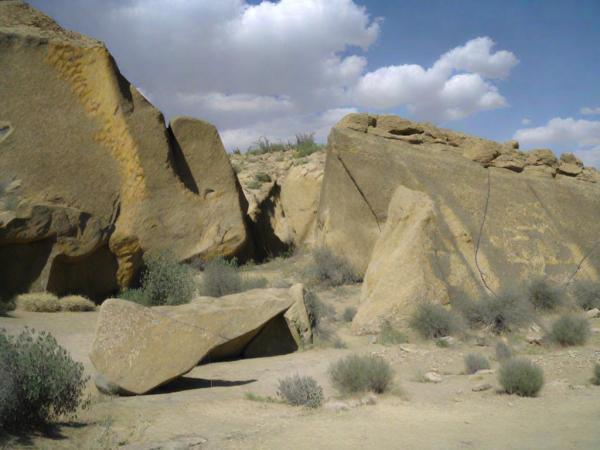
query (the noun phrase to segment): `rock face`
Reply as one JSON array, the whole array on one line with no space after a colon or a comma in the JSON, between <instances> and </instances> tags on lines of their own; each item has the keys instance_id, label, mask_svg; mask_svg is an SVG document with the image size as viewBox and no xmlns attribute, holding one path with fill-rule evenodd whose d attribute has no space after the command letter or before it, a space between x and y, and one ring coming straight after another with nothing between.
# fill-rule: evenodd
<instances>
[{"instance_id":1,"label":"rock face","mask_svg":"<svg viewBox=\"0 0 600 450\"><path fill-rule=\"evenodd\" d=\"M293 352L301 346L311 342L312 334L304 299L305 291L301 284L288 289L259 289L217 298L200 297L185 305L148 308L128 301L111 299L102 303L90 359L99 373L100 386L111 386L110 390L133 394L143 394L189 371L201 361L207 362L244 357L269 356Z\"/></svg>"},{"instance_id":2,"label":"rock face","mask_svg":"<svg viewBox=\"0 0 600 450\"><path fill-rule=\"evenodd\" d=\"M376 331L381 317L402 321L410 312L410 306L420 301L446 302L461 295L480 296L484 289L482 279L494 290L542 273L561 281L574 272L582 258L590 251L600 235L600 179L595 169L584 168L578 176L562 175L558 167L571 161L558 160L548 151L520 152L514 142L501 144L394 117L354 114L346 117L331 131L317 221L317 232L319 242L346 256L357 270L366 274L363 290L363 301L353 324L355 331ZM600 269L600 253L589 254L580 270L581 276L597 279ZM489 200L476 265L475 254L489 189Z\"/></svg>"},{"instance_id":3,"label":"rock face","mask_svg":"<svg viewBox=\"0 0 600 450\"><path fill-rule=\"evenodd\" d=\"M204 122L183 118L174 120L169 129L165 128L162 115L121 74L103 43L62 29L54 21L19 1L0 2L0 95L2 102L0 113L0 254L0 282L5 296L31 289L45 289L59 294L78 293L100 299L118 288L128 286L140 265L142 252L168 247L180 260L209 257L215 254L233 255L245 248L247 238L241 192L216 130Z\"/></svg>"},{"instance_id":4,"label":"rock face","mask_svg":"<svg viewBox=\"0 0 600 450\"><path fill-rule=\"evenodd\" d=\"M310 246L314 243L314 233L323 175L325 156L321 150L302 158L295 158L293 150L260 154L233 154L231 158L249 204L248 211L249 226L254 242L257 257L276 255L295 248Z\"/></svg>"}]
</instances>

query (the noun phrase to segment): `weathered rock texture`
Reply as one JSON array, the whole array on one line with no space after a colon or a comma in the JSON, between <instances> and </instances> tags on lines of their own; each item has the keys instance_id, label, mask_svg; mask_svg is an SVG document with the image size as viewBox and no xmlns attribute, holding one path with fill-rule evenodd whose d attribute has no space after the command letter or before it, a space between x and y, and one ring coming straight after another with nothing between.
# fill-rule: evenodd
<instances>
[{"instance_id":1,"label":"weathered rock texture","mask_svg":"<svg viewBox=\"0 0 600 450\"><path fill-rule=\"evenodd\" d=\"M322 182L325 157L324 152L318 151L306 157L296 159L294 150L260 154L233 154L231 158L249 205L248 210L249 225L258 257L275 255L296 248L311 246L314 242L314 232Z\"/></svg>"},{"instance_id":2,"label":"weathered rock texture","mask_svg":"<svg viewBox=\"0 0 600 450\"><path fill-rule=\"evenodd\" d=\"M393 117L355 114L346 117L331 130L317 224L319 242L347 257L358 271L366 274L363 289L363 302L353 324L355 331L376 331L381 317L402 321L411 311L411 306L420 301L447 302L460 295L479 296L484 288L475 260L475 252L489 191L489 202L478 254L478 263L485 280L493 290L525 280L531 275L544 273L561 281L571 274L600 237L600 189L598 172L594 169L570 170L566 164L582 165L569 154L558 160L549 151L519 152L515 142L501 144ZM597 252L589 255L580 269L580 275L597 279L600 268L600 256ZM562 165L570 174L557 169Z\"/></svg>"},{"instance_id":3,"label":"weathered rock texture","mask_svg":"<svg viewBox=\"0 0 600 450\"><path fill-rule=\"evenodd\" d=\"M201 361L208 363L220 360L244 357L270 356L292 352L312 341L312 332L304 300L305 292L302 285L296 285L289 289L258 289L218 298L200 297L185 305L148 308L128 301L111 299L102 303L90 359L99 373L100 386L110 386L110 390L133 394L142 394L186 373Z\"/></svg>"},{"instance_id":4,"label":"weathered rock texture","mask_svg":"<svg viewBox=\"0 0 600 450\"><path fill-rule=\"evenodd\" d=\"M114 61L101 42L62 29L48 17L18 1L2 1L0 5L0 147L0 176L11 188L0 190L0 285L5 295L30 289L45 289L59 294L82 293L94 298L101 298L120 287L128 286L140 265L142 252L167 247L181 260L235 254L246 245L245 209L236 179L215 128L203 122L184 118L175 120L169 129L165 128L163 116L120 74Z\"/></svg>"}]
</instances>

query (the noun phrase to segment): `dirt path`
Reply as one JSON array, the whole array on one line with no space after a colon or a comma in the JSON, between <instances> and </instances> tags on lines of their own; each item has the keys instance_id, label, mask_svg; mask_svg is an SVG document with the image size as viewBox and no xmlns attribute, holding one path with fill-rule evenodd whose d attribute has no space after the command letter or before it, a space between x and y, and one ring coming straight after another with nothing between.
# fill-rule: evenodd
<instances>
[{"instance_id":1,"label":"dirt path","mask_svg":"<svg viewBox=\"0 0 600 450\"><path fill-rule=\"evenodd\" d=\"M464 343L448 348L439 348L427 342L387 347L369 343L369 338L350 338L346 325L339 325L339 335L350 345L349 349L314 349L284 356L217 363L197 367L181 380L151 395L123 398L112 398L100 395L90 384L92 407L79 416L80 426L62 426L60 440L36 436L30 444L37 448L150 448L163 441L202 443L198 448L219 449L325 449L398 449L600 449L600 388L590 385L588 380L593 363L598 357L600 334L595 334L588 346L571 349L546 349L524 346L522 350L544 367L546 384L539 398L527 399L498 393L494 374L476 378L463 374L462 358L467 352L477 351L493 357L493 347L477 347ZM245 400L245 393L250 392L262 396L274 396L278 379L296 373L314 376L324 388L326 397L334 398L336 394L328 383L327 370L331 362L352 351L379 353L392 363L396 371L396 383L402 392L379 397L375 405L366 405L338 411L331 408L341 400L330 400L328 405L315 411L274 403ZM0 326L17 333L24 325L51 332L91 374L93 370L87 355L91 346L97 313L61 313L49 314L16 312L14 318L0 318ZM418 371L436 369L444 379L438 384L418 382ZM487 381L495 387L484 392L473 392L472 387Z\"/></svg>"}]
</instances>

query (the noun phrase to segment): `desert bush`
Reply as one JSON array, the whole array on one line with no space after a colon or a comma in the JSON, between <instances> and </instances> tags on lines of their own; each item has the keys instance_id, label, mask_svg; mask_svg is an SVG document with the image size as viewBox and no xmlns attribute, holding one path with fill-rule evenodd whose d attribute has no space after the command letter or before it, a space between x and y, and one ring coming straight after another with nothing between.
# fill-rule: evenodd
<instances>
[{"instance_id":1,"label":"desert bush","mask_svg":"<svg viewBox=\"0 0 600 450\"><path fill-rule=\"evenodd\" d=\"M167 305L175 305L187 303L191 300L196 290L192 269L188 266L177 261L174 256L166 252L157 252L146 255L144 261L146 267L141 280L141 290L143 293L143 303L148 306Z\"/></svg>"},{"instance_id":2,"label":"desert bush","mask_svg":"<svg viewBox=\"0 0 600 450\"><path fill-rule=\"evenodd\" d=\"M352 322L357 312L356 308L352 307L348 307L344 309L342 317L345 322Z\"/></svg>"},{"instance_id":3,"label":"desert bush","mask_svg":"<svg viewBox=\"0 0 600 450\"><path fill-rule=\"evenodd\" d=\"M564 290L551 281L543 277L538 277L530 281L526 288L529 300L535 309L549 311L554 310L564 302Z\"/></svg>"},{"instance_id":4,"label":"desert bush","mask_svg":"<svg viewBox=\"0 0 600 450\"><path fill-rule=\"evenodd\" d=\"M264 172L257 172L255 175L254 179L260 183L271 182L272 180L270 175Z\"/></svg>"},{"instance_id":5,"label":"desert bush","mask_svg":"<svg viewBox=\"0 0 600 450\"><path fill-rule=\"evenodd\" d=\"M248 278L243 278L242 283L242 291L245 291L255 289L259 289L266 288L268 284L268 280L263 277L246 277Z\"/></svg>"},{"instance_id":6,"label":"desert bush","mask_svg":"<svg viewBox=\"0 0 600 450\"><path fill-rule=\"evenodd\" d=\"M208 262L205 266L203 274L203 280L201 288L201 293L207 296L218 297L235 293L242 291L243 280L235 260L228 261L221 257L217 257Z\"/></svg>"},{"instance_id":7,"label":"desert bush","mask_svg":"<svg viewBox=\"0 0 600 450\"><path fill-rule=\"evenodd\" d=\"M381 357L376 355L349 355L332 364L329 369L329 374L331 382L334 388L343 394L349 394L370 391L377 393L382 393L389 389L392 383L394 374L393 370L389 363Z\"/></svg>"},{"instance_id":8,"label":"desert bush","mask_svg":"<svg viewBox=\"0 0 600 450\"><path fill-rule=\"evenodd\" d=\"M495 352L496 360L500 362L503 362L513 357L513 352L511 348L505 343L501 341L498 341L495 346Z\"/></svg>"},{"instance_id":9,"label":"desert bush","mask_svg":"<svg viewBox=\"0 0 600 450\"><path fill-rule=\"evenodd\" d=\"M600 309L600 283L586 280L574 282L571 288L572 295L577 305L578 305L585 310L590 310L596 308Z\"/></svg>"},{"instance_id":10,"label":"desert bush","mask_svg":"<svg viewBox=\"0 0 600 450\"><path fill-rule=\"evenodd\" d=\"M247 184L247 188L253 190L260 189L262 185L262 182L256 180L252 180Z\"/></svg>"},{"instance_id":11,"label":"desert bush","mask_svg":"<svg viewBox=\"0 0 600 450\"><path fill-rule=\"evenodd\" d=\"M321 247L314 250L312 254L312 263L308 269L308 274L310 278L318 283L322 283L332 286L337 286L360 281L360 277L356 274L351 266L344 258L337 255L329 249L325 247Z\"/></svg>"},{"instance_id":12,"label":"desert bush","mask_svg":"<svg viewBox=\"0 0 600 450\"><path fill-rule=\"evenodd\" d=\"M499 373L499 381L504 391L510 394L516 394L522 396L535 396L540 390L544 383L544 378L542 369L532 362L526 359L518 358L514 358L506 361L501 367Z\"/></svg>"},{"instance_id":13,"label":"desert bush","mask_svg":"<svg viewBox=\"0 0 600 450\"><path fill-rule=\"evenodd\" d=\"M380 332L378 337L377 342L384 345L392 345L409 342L406 335L392 325L390 321L386 320L383 320L380 327Z\"/></svg>"},{"instance_id":14,"label":"desert bush","mask_svg":"<svg viewBox=\"0 0 600 450\"><path fill-rule=\"evenodd\" d=\"M463 300L457 307L471 326L488 326L497 334L514 331L529 323L532 318L531 307L524 294L514 290L504 290L495 295L486 296L477 302Z\"/></svg>"},{"instance_id":15,"label":"desert bush","mask_svg":"<svg viewBox=\"0 0 600 450\"><path fill-rule=\"evenodd\" d=\"M551 341L559 344L565 346L583 345L587 340L591 332L589 322L585 317L573 314L567 314L557 319L552 325L548 337Z\"/></svg>"},{"instance_id":16,"label":"desert bush","mask_svg":"<svg viewBox=\"0 0 600 450\"><path fill-rule=\"evenodd\" d=\"M36 292L32 293L28 293L17 296L16 303L17 308L27 311L34 312L58 312L61 308L58 298L53 294L46 292Z\"/></svg>"},{"instance_id":17,"label":"desert bush","mask_svg":"<svg viewBox=\"0 0 600 450\"><path fill-rule=\"evenodd\" d=\"M262 154L280 152L287 151L290 146L282 143L272 143L269 139L265 137L261 137L252 145L248 148L247 153L251 155L258 155Z\"/></svg>"},{"instance_id":18,"label":"desert bush","mask_svg":"<svg viewBox=\"0 0 600 450\"><path fill-rule=\"evenodd\" d=\"M416 308L410 320L410 326L424 338L431 339L452 335L458 331L460 327L459 319L456 314L439 304L427 303L420 303Z\"/></svg>"},{"instance_id":19,"label":"desert bush","mask_svg":"<svg viewBox=\"0 0 600 450\"><path fill-rule=\"evenodd\" d=\"M480 370L490 369L490 365L488 359L484 356L480 354L476 353L469 353L464 358L466 373L469 374L473 374Z\"/></svg>"},{"instance_id":20,"label":"desert bush","mask_svg":"<svg viewBox=\"0 0 600 450\"><path fill-rule=\"evenodd\" d=\"M144 305L146 305L146 298L143 290L140 288L136 289L133 288L129 289L125 289L119 293L119 298L121 299L130 301Z\"/></svg>"},{"instance_id":21,"label":"desert bush","mask_svg":"<svg viewBox=\"0 0 600 450\"><path fill-rule=\"evenodd\" d=\"M84 369L82 364L72 360L67 351L58 344L52 335L44 332L37 333L33 330L26 328L17 336L9 336L4 330L0 330L0 371L4 372L0 394L2 398L0 412L0 429L11 430L20 430L33 428L45 425L63 416L73 416L80 406L86 406L83 396L88 377L84 377Z\"/></svg>"},{"instance_id":22,"label":"desert bush","mask_svg":"<svg viewBox=\"0 0 600 450\"><path fill-rule=\"evenodd\" d=\"M600 363L596 363L594 366L593 372L592 383L595 385L600 385Z\"/></svg>"},{"instance_id":23,"label":"desert bush","mask_svg":"<svg viewBox=\"0 0 600 450\"><path fill-rule=\"evenodd\" d=\"M323 147L315 143L314 138L314 133L300 133L296 135L296 151L294 157L298 158L302 158L310 155L320 150Z\"/></svg>"},{"instance_id":24,"label":"desert bush","mask_svg":"<svg viewBox=\"0 0 600 450\"><path fill-rule=\"evenodd\" d=\"M9 312L15 309L16 305L15 304L14 299L10 298L11 299L6 299L0 298L0 316L4 316L5 315Z\"/></svg>"},{"instance_id":25,"label":"desert bush","mask_svg":"<svg viewBox=\"0 0 600 450\"><path fill-rule=\"evenodd\" d=\"M91 311L95 310L95 304L90 300L82 296L73 295L60 298L59 301L61 311L69 311L73 312L86 311Z\"/></svg>"},{"instance_id":26,"label":"desert bush","mask_svg":"<svg viewBox=\"0 0 600 450\"><path fill-rule=\"evenodd\" d=\"M321 387L314 378L306 376L294 375L279 380L277 395L288 403L295 406L306 406L312 408L317 408L323 403L323 391Z\"/></svg>"}]
</instances>

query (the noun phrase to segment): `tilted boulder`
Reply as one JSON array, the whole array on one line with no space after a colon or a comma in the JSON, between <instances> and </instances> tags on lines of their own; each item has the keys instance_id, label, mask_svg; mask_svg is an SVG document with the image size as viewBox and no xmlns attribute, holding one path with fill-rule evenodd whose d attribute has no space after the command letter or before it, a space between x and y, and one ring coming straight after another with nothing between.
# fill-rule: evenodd
<instances>
[{"instance_id":1,"label":"tilted boulder","mask_svg":"<svg viewBox=\"0 0 600 450\"><path fill-rule=\"evenodd\" d=\"M206 123L189 119L174 120L171 129L165 128L163 116L120 73L112 57L101 42L60 28L53 20L20 1L0 2L0 147L0 285L4 296L30 289L52 291L56 293L81 293L94 298L100 298L129 285L140 265L143 252L167 248L180 260L209 257L216 254L233 255L241 251L247 243L242 196L234 174L216 130Z\"/></svg>"},{"instance_id":2,"label":"tilted boulder","mask_svg":"<svg viewBox=\"0 0 600 450\"><path fill-rule=\"evenodd\" d=\"M533 275L544 273L560 281L574 272L583 257L589 253L600 235L600 186L581 177L543 176L526 171L528 154L506 144L497 144L501 153L491 162L477 162L467 157L469 145L480 145L480 139L418 123L408 124L400 119L399 135L408 139L390 137L389 117L384 132L376 132L380 116L354 115L351 120L346 118L331 130L317 222L318 242L348 259L356 270L366 275L363 297L355 328L376 331L378 321L395 308L398 319L406 318L412 305L420 301L444 302L465 295L478 299L485 291L483 280L494 290L526 280ZM418 298L413 289L406 287L412 276L425 280L424 273L434 276L446 285L447 298L440 289L426 298ZM600 252L591 252L579 270L581 276L597 279L600 271ZM521 165L521 173L494 166L495 162L503 157ZM599 172L586 167L592 182ZM390 217L406 217L396 223L387 224ZM412 245L403 236L420 243ZM556 165L556 160L548 157L547 162ZM367 123L366 130L358 126Z\"/></svg>"},{"instance_id":3,"label":"tilted boulder","mask_svg":"<svg viewBox=\"0 0 600 450\"><path fill-rule=\"evenodd\" d=\"M201 361L208 362L244 357L270 356L292 352L312 341L312 332L304 300L305 292L302 285L296 285L289 289L258 289L217 298L200 297L185 305L148 308L125 300L109 299L102 304L97 324L96 333L90 358L99 374L100 388L122 393L143 394L186 373Z\"/></svg>"}]
</instances>

